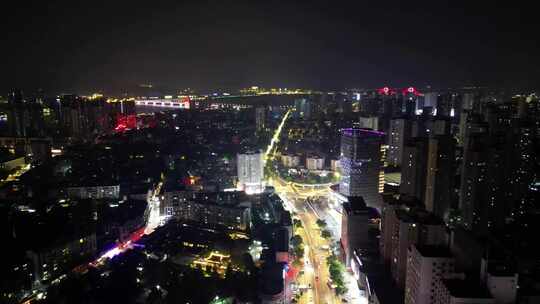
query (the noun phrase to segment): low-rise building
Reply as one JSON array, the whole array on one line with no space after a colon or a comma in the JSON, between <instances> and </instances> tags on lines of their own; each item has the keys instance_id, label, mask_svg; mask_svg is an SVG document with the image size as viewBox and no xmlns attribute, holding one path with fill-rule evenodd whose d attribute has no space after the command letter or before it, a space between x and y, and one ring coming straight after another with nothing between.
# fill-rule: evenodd
<instances>
[{"instance_id":1,"label":"low-rise building","mask_svg":"<svg viewBox=\"0 0 540 304\"><path fill-rule=\"evenodd\" d=\"M120 196L120 185L97 185L95 186L86 186L68 187L65 189L67 197L71 198L86 199L88 198L93 199L102 199L106 198L113 199L118 199Z\"/></svg>"},{"instance_id":2,"label":"low-rise building","mask_svg":"<svg viewBox=\"0 0 540 304\"><path fill-rule=\"evenodd\" d=\"M240 193L236 192L227 192L213 193L177 191L173 192L164 193L162 199L163 211L162 215L174 218L181 221L186 221L196 223L205 226L216 226L225 228L230 230L247 231L251 225L251 202L242 199Z\"/></svg>"},{"instance_id":3,"label":"low-rise building","mask_svg":"<svg viewBox=\"0 0 540 304\"><path fill-rule=\"evenodd\" d=\"M339 159L331 159L330 164L331 170L335 172L337 172L340 168L340 163Z\"/></svg>"},{"instance_id":4,"label":"low-rise building","mask_svg":"<svg viewBox=\"0 0 540 304\"><path fill-rule=\"evenodd\" d=\"M291 168L296 167L300 165L300 156L293 154L284 154L282 155L281 156L281 161L284 167Z\"/></svg>"},{"instance_id":5,"label":"low-rise building","mask_svg":"<svg viewBox=\"0 0 540 304\"><path fill-rule=\"evenodd\" d=\"M306 157L306 168L309 170L320 170L324 169L324 167L325 159L322 157L314 155L313 155Z\"/></svg>"}]
</instances>

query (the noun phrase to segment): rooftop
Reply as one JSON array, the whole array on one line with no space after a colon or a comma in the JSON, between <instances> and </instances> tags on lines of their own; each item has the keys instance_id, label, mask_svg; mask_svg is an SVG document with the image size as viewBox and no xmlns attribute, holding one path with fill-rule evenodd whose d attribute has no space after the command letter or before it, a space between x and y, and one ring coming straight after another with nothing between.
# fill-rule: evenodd
<instances>
[{"instance_id":1,"label":"rooftop","mask_svg":"<svg viewBox=\"0 0 540 304\"><path fill-rule=\"evenodd\" d=\"M453 257L453 256L448 247L444 246L436 245L415 245L416 248L423 257L434 258L449 258Z\"/></svg>"},{"instance_id":2,"label":"rooftop","mask_svg":"<svg viewBox=\"0 0 540 304\"><path fill-rule=\"evenodd\" d=\"M396 215L399 220L408 223L416 223L426 225L443 225L442 219L431 213L423 210L412 210L408 211L403 209L396 209Z\"/></svg>"},{"instance_id":3,"label":"rooftop","mask_svg":"<svg viewBox=\"0 0 540 304\"><path fill-rule=\"evenodd\" d=\"M492 299L490 294L486 287L481 285L480 282L470 280L454 279L447 279L442 281L444 285L452 296L458 298L463 298L486 299Z\"/></svg>"},{"instance_id":4,"label":"rooftop","mask_svg":"<svg viewBox=\"0 0 540 304\"><path fill-rule=\"evenodd\" d=\"M349 136L360 136L361 134L368 135L380 136L384 136L386 134L383 132L374 130L366 128L347 128L342 130L343 134Z\"/></svg>"}]
</instances>

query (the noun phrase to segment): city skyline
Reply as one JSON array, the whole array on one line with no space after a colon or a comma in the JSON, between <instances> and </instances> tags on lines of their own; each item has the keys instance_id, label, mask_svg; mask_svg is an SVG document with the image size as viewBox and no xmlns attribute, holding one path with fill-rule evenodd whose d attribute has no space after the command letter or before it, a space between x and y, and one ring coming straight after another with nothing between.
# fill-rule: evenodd
<instances>
[{"instance_id":1,"label":"city skyline","mask_svg":"<svg viewBox=\"0 0 540 304\"><path fill-rule=\"evenodd\" d=\"M527 304L540 303L540 97L540 45L535 37L540 24L536 9L520 3L443 2L285 1L104 1L80 2L56 0L24 3L12 1L5 5L0 23L3 44L0 50L0 227L0 239L5 249L0 264L0 304L139 304Z\"/></svg>"},{"instance_id":2,"label":"city skyline","mask_svg":"<svg viewBox=\"0 0 540 304\"><path fill-rule=\"evenodd\" d=\"M10 3L6 11L11 12L3 19L4 43L0 64L7 71L0 76L0 90L5 91L15 86L29 91L40 89L53 93L68 92L72 93L102 91L111 94L119 94L146 83L165 88L228 89L254 85L277 87L306 87L324 90L385 85L396 86L439 87L484 86L538 88L540 83L535 71L539 69L540 62L535 55L539 47L532 37L538 21L527 7L509 7L487 6L480 3L378 4L343 3L334 6L322 1L292 4L278 1L261 3L247 2L226 3L200 2L145 4L117 1L110 3L74 4L67 1L28 4Z\"/></svg>"}]
</instances>

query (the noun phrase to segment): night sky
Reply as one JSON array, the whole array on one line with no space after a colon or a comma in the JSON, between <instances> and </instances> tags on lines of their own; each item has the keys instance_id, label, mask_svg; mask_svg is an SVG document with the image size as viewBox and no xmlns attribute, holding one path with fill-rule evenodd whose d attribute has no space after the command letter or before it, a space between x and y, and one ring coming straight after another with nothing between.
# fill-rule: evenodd
<instances>
[{"instance_id":1,"label":"night sky","mask_svg":"<svg viewBox=\"0 0 540 304\"><path fill-rule=\"evenodd\" d=\"M358 88L413 85L418 86L451 87L469 85L540 87L540 73L539 18L531 7L501 7L494 1L466 1L485 3L489 5L434 1L411 5L411 1L401 4L391 4L387 1L294 1L212 1L109 1L37 1L12 1L3 5L1 22L0 96L14 86L30 91L41 88L48 92L74 92L85 93L99 90L108 93L128 91L142 83L151 83L161 88L235 88L256 85L282 87L306 87L322 89ZM519 1L505 1L506 5L517 5Z\"/></svg>"}]
</instances>

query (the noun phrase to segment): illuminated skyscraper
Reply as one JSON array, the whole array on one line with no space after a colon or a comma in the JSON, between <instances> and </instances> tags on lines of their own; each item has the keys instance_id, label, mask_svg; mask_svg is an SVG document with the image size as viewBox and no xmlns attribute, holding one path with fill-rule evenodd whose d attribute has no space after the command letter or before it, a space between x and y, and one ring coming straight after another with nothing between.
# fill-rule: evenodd
<instances>
[{"instance_id":1,"label":"illuminated skyscraper","mask_svg":"<svg viewBox=\"0 0 540 304\"><path fill-rule=\"evenodd\" d=\"M264 188L263 175L263 154L260 150L255 152L248 152L237 155L238 188L244 191L248 194L254 194L263 192Z\"/></svg>"},{"instance_id":2,"label":"illuminated skyscraper","mask_svg":"<svg viewBox=\"0 0 540 304\"><path fill-rule=\"evenodd\" d=\"M342 175L340 183L340 193L349 197L356 197L361 196L369 207L379 207L381 202L380 191L381 182L380 177L383 164L381 146L384 139L384 133L367 129L350 128L342 130L341 147L341 154L340 163L342 167Z\"/></svg>"}]
</instances>

